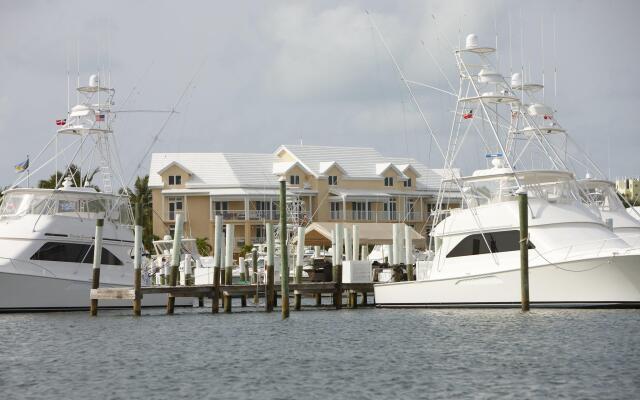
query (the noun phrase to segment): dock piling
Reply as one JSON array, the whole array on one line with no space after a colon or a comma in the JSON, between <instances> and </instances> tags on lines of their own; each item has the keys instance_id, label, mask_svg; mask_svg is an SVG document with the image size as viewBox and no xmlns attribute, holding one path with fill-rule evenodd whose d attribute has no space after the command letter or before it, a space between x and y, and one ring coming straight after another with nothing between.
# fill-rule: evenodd
<instances>
[{"instance_id":1,"label":"dock piling","mask_svg":"<svg viewBox=\"0 0 640 400\"><path fill-rule=\"evenodd\" d=\"M137 203L135 208L136 214L135 216L136 222L134 229L134 289L135 297L133 301L133 312L135 316L141 316L141 303L142 295L140 290L141 288L141 270L142 258L141 258L143 230L142 225L143 218L142 205L141 203Z\"/></svg>"},{"instance_id":2,"label":"dock piling","mask_svg":"<svg viewBox=\"0 0 640 400\"><path fill-rule=\"evenodd\" d=\"M288 264L287 227L286 193L286 177L283 176L279 178L280 184L280 198L279 202L280 210L280 245L281 267L281 291L282 303L281 307L282 313L282 319L287 319L289 316L289 268Z\"/></svg>"},{"instance_id":3,"label":"dock piling","mask_svg":"<svg viewBox=\"0 0 640 400\"><path fill-rule=\"evenodd\" d=\"M181 242L183 231L184 217L182 213L178 213L176 216L176 220L172 251L171 272L169 282L169 286L175 287L177 282L178 271L180 263L181 249ZM175 306L175 297L170 294L167 301L166 314L173 314Z\"/></svg>"},{"instance_id":4,"label":"dock piling","mask_svg":"<svg viewBox=\"0 0 640 400\"><path fill-rule=\"evenodd\" d=\"M295 283L302 283L302 276L303 262L305 239L305 227L298 227L297 238L298 242L297 243L296 266L295 277ZM296 291L294 302L294 310L301 310L301 304L302 294Z\"/></svg>"},{"instance_id":5,"label":"dock piling","mask_svg":"<svg viewBox=\"0 0 640 400\"><path fill-rule=\"evenodd\" d=\"M267 245L267 253L266 274L266 281L265 304L267 312L272 312L274 307L275 296L274 291L274 236L273 227L271 223L266 223Z\"/></svg>"},{"instance_id":6,"label":"dock piling","mask_svg":"<svg viewBox=\"0 0 640 400\"><path fill-rule=\"evenodd\" d=\"M521 278L521 308L524 313L530 310L529 300L529 293L528 250L529 246L528 241L528 196L527 191L523 188L521 188L516 191L518 197L520 230L520 256Z\"/></svg>"},{"instance_id":7,"label":"dock piling","mask_svg":"<svg viewBox=\"0 0 640 400\"><path fill-rule=\"evenodd\" d=\"M102 250L102 236L104 221L104 219L97 219L96 222L95 238L94 243L94 255L93 259L92 280L92 289L99 289L100 275L101 260ZM90 302L90 316L97 316L98 299L92 298Z\"/></svg>"}]
</instances>

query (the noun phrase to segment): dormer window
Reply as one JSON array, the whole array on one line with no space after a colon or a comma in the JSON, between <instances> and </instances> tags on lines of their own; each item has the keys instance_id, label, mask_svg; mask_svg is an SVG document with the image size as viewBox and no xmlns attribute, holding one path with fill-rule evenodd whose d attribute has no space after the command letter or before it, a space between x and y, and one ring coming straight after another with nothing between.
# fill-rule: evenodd
<instances>
[{"instance_id":1,"label":"dormer window","mask_svg":"<svg viewBox=\"0 0 640 400\"><path fill-rule=\"evenodd\" d=\"M412 180L411 178L407 178L404 182L404 187L412 187Z\"/></svg>"},{"instance_id":2,"label":"dormer window","mask_svg":"<svg viewBox=\"0 0 640 400\"><path fill-rule=\"evenodd\" d=\"M299 185L300 183L300 177L297 175L291 175L290 178L290 184L293 185Z\"/></svg>"},{"instance_id":3,"label":"dormer window","mask_svg":"<svg viewBox=\"0 0 640 400\"><path fill-rule=\"evenodd\" d=\"M335 186L338 184L338 177L336 176L329 176L328 179L328 185Z\"/></svg>"},{"instance_id":4,"label":"dormer window","mask_svg":"<svg viewBox=\"0 0 640 400\"><path fill-rule=\"evenodd\" d=\"M169 186L170 185L181 185L181 175L172 175L168 177Z\"/></svg>"},{"instance_id":5,"label":"dormer window","mask_svg":"<svg viewBox=\"0 0 640 400\"><path fill-rule=\"evenodd\" d=\"M394 181L393 177L385 177L384 180L384 186L387 187L393 187L394 183Z\"/></svg>"}]
</instances>

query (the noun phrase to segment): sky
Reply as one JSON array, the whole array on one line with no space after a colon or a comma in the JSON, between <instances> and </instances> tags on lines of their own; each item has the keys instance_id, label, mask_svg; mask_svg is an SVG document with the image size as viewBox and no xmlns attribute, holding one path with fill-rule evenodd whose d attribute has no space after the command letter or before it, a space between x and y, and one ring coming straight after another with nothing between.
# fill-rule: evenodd
<instances>
[{"instance_id":1,"label":"sky","mask_svg":"<svg viewBox=\"0 0 640 400\"><path fill-rule=\"evenodd\" d=\"M416 158L434 168L442 167L442 161L365 10L371 14L407 78L448 90L448 79L455 87L458 81L452 49L469 33L478 33L481 42L493 46L498 40L498 69L505 75L524 66L539 82L545 70L545 102L553 106L561 123L611 178L640 175L640 119L639 82L634 75L640 61L635 40L640 40L640 2L634 1L312 1L0 1L0 139L0 188L10 184L17 178L13 166L38 153L55 133L55 120L66 117L68 75L72 93L78 76L83 86L96 71L116 89L116 110L178 110L170 119L163 113L118 113L114 126L125 182L148 172L149 152L272 152L281 144L371 146L388 156ZM455 99L426 87L414 90L422 109L441 142L448 137ZM485 156L473 150L456 165L470 173ZM54 172L51 166L32 178L32 182Z\"/></svg>"}]
</instances>

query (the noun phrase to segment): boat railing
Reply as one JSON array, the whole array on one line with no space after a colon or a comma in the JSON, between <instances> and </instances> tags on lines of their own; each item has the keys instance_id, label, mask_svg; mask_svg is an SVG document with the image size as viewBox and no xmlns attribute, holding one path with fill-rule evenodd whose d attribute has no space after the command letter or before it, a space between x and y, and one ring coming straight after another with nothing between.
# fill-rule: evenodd
<instances>
[{"instance_id":1,"label":"boat railing","mask_svg":"<svg viewBox=\"0 0 640 400\"><path fill-rule=\"evenodd\" d=\"M577 259L586 255L590 257L597 257L619 255L625 254L631 251L640 250L640 246L630 246L623 239L637 238L640 243L640 234L631 234L629 235L618 235L617 237L577 243L552 249L542 252L537 249L533 249L539 256L548 262L563 262Z\"/></svg>"}]
</instances>

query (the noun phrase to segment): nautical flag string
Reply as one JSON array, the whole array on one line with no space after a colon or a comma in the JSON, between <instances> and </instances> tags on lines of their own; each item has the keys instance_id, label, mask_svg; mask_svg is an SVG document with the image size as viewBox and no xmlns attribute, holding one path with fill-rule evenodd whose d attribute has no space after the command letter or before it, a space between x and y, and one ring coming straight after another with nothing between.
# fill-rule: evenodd
<instances>
[{"instance_id":1,"label":"nautical flag string","mask_svg":"<svg viewBox=\"0 0 640 400\"><path fill-rule=\"evenodd\" d=\"M22 172L28 169L29 167L29 158L27 157L28 158L24 161L15 165L15 171L18 173Z\"/></svg>"}]
</instances>

